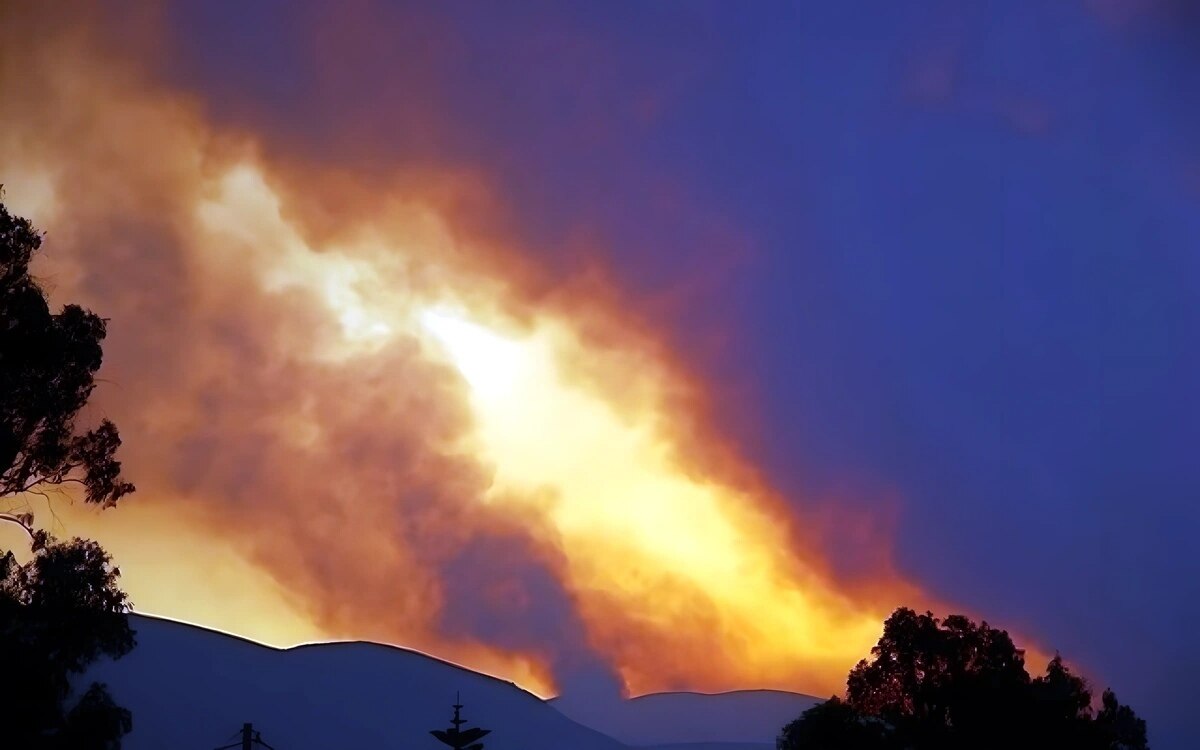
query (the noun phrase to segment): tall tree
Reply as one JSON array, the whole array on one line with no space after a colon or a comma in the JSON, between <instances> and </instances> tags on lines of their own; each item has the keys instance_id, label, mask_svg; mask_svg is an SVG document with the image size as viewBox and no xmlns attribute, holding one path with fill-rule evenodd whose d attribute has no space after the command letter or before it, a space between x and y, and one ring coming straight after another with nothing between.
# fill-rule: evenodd
<instances>
[{"instance_id":1,"label":"tall tree","mask_svg":"<svg viewBox=\"0 0 1200 750\"><path fill-rule=\"evenodd\" d=\"M1072 748L1076 750L1147 750L1145 723L1106 690L1100 712L1093 713L1091 692L1084 680L1070 672L1059 656L1049 663L1045 675L1032 680L1026 671L1023 656L1006 632L955 614L942 620L901 607L886 620L882 636L868 658L854 667L848 676L846 701L833 700L802 715L784 729L779 741L779 749L890 748L909 750L948 750L952 748ZM809 744L796 744L803 737Z\"/></svg>"},{"instance_id":2,"label":"tall tree","mask_svg":"<svg viewBox=\"0 0 1200 750\"><path fill-rule=\"evenodd\" d=\"M872 651L872 660L859 662L848 677L848 703L866 715L879 716L895 727L900 738L929 748L950 747L967 740L976 747L1001 746L1016 740L1010 713L1019 710L1027 696L1029 681L1021 655L1007 634L984 623L978 625L961 616L952 616L941 622L930 613L920 614L902 607L886 621L882 637Z\"/></svg>"},{"instance_id":3,"label":"tall tree","mask_svg":"<svg viewBox=\"0 0 1200 750\"><path fill-rule=\"evenodd\" d=\"M1029 721L1032 727L1030 734L1043 738L1053 747L1088 747L1089 735L1095 734L1092 720L1092 692L1082 678L1071 673L1057 653L1047 666L1045 675L1037 678L1031 682L1031 714Z\"/></svg>"},{"instance_id":4,"label":"tall tree","mask_svg":"<svg viewBox=\"0 0 1200 750\"><path fill-rule=\"evenodd\" d=\"M1102 699L1102 706L1097 714L1095 722L1098 728L1097 746L1110 750L1148 750L1147 729L1146 722L1138 717L1130 707L1119 703L1114 692L1110 689L1103 692Z\"/></svg>"},{"instance_id":5,"label":"tall tree","mask_svg":"<svg viewBox=\"0 0 1200 750\"><path fill-rule=\"evenodd\" d=\"M121 657L135 645L127 617L127 599L116 583L120 573L97 543L78 539L68 542L49 542L25 565L18 564L11 551L0 557L0 738L7 737L11 744L0 741L0 746L26 748L30 750L72 748L98 750L119 747L119 738L132 726L129 713L112 702L103 685L93 683L73 707L67 705L72 694L73 680L100 656Z\"/></svg>"},{"instance_id":6,"label":"tall tree","mask_svg":"<svg viewBox=\"0 0 1200 750\"><path fill-rule=\"evenodd\" d=\"M102 342L106 333L105 320L77 305L67 305L57 313L52 313L42 287L29 274L29 264L42 239L27 219L11 215L0 202L0 497L13 497L29 491L71 483L83 486L85 502L111 507L135 488L121 477L115 454L121 439L113 423L105 419L94 429L83 431L77 428L77 416L94 390L94 377L102 362Z\"/></svg>"},{"instance_id":7,"label":"tall tree","mask_svg":"<svg viewBox=\"0 0 1200 750\"><path fill-rule=\"evenodd\" d=\"M129 713L115 704L102 685L94 684L71 706L73 679L99 656L121 657L134 645L126 597L117 584L119 572L99 544L81 539L58 543L45 531L34 529L31 513L14 513L26 494L71 485L81 486L83 501L109 508L135 488L122 478L116 453L121 441L116 427L106 419L92 430L79 429L76 418L94 390L94 377L101 364L106 322L75 304L52 314L43 289L29 273L29 264L42 241L28 220L12 215L0 202L0 502L0 520L21 524L32 538L33 559L22 566L11 551L0 553L0 747L47 749L113 750L131 726Z\"/></svg>"}]
</instances>

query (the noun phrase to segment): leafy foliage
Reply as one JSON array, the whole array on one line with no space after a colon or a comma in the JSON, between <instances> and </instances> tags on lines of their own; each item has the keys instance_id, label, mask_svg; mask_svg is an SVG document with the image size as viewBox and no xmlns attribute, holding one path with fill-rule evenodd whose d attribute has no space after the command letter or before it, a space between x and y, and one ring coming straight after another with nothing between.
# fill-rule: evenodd
<instances>
[{"instance_id":1,"label":"leafy foliage","mask_svg":"<svg viewBox=\"0 0 1200 750\"><path fill-rule=\"evenodd\" d=\"M1080 750L1147 750L1146 725L1129 707L1120 704L1111 690L1104 692L1100 711L1093 713L1091 688L1056 656L1041 677L1031 678L1025 669L1024 656L1005 632L956 614L942 620L901 607L889 617L869 660L862 660L848 675L846 701L835 698L809 711L785 727L778 741L779 750L948 750L952 748L1074 748Z\"/></svg>"},{"instance_id":2,"label":"leafy foliage","mask_svg":"<svg viewBox=\"0 0 1200 750\"><path fill-rule=\"evenodd\" d=\"M0 699L0 732L14 742L8 746L25 748L110 747L131 724L128 712L115 706L101 685L92 685L75 707L66 712L64 705L71 694L71 678L83 672L90 663L101 656L120 657L134 646L134 637L127 620L127 598L117 585L119 571L96 542L76 539L65 543L51 543L37 552L29 563L20 566L11 552L0 557ZM90 745L85 740L90 737L101 744Z\"/></svg>"},{"instance_id":3,"label":"leafy foliage","mask_svg":"<svg viewBox=\"0 0 1200 750\"><path fill-rule=\"evenodd\" d=\"M77 750L119 750L121 738L132 730L132 718L130 712L114 703L103 684L93 683L77 704L66 717L63 728L56 743L59 747Z\"/></svg>"},{"instance_id":4,"label":"leafy foliage","mask_svg":"<svg viewBox=\"0 0 1200 750\"><path fill-rule=\"evenodd\" d=\"M51 313L43 290L29 274L29 264L42 239L26 219L13 216L0 203L0 497L14 495L40 487L74 482L85 487L85 501L109 507L134 490L133 485L122 479L115 453L121 442L116 426L104 419L96 429L80 433L75 420L94 389L94 375L102 363L101 343L106 333L105 321L76 305L66 305L58 314Z\"/></svg>"},{"instance_id":5,"label":"leafy foliage","mask_svg":"<svg viewBox=\"0 0 1200 750\"><path fill-rule=\"evenodd\" d=\"M1095 719L1101 741L1106 744L1099 745L1110 750L1144 750L1148 747L1146 722L1138 717L1129 706L1120 704L1114 692L1107 688L1102 695L1102 706Z\"/></svg>"},{"instance_id":6,"label":"leafy foliage","mask_svg":"<svg viewBox=\"0 0 1200 750\"><path fill-rule=\"evenodd\" d=\"M889 729L881 720L865 716L836 696L807 710L797 719L785 726L777 742L778 750L883 750L888 747Z\"/></svg>"},{"instance_id":7,"label":"leafy foliage","mask_svg":"<svg viewBox=\"0 0 1200 750\"><path fill-rule=\"evenodd\" d=\"M0 553L0 746L34 750L115 750L131 727L130 713L114 703L102 684L92 684L68 710L73 680L100 656L122 657L135 643L127 620L127 598L117 585L119 573L98 543L77 539L62 544L32 526L31 514L4 514L3 520L19 522L32 535L33 558L23 566L11 552ZM114 456L121 442L116 427L106 419L90 432L77 429L75 420L94 389L94 377L101 364L105 321L74 304L52 315L43 290L29 274L29 265L42 240L27 220L12 216L0 202L0 499L70 483L82 485L85 502L110 508L135 488L121 477L121 466Z\"/></svg>"}]
</instances>

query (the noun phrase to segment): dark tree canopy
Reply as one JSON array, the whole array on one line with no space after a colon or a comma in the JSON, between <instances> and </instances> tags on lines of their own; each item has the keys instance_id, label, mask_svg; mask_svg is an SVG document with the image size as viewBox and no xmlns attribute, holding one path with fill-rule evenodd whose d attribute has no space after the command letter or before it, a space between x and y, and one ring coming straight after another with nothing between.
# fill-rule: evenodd
<instances>
[{"instance_id":1,"label":"dark tree canopy","mask_svg":"<svg viewBox=\"0 0 1200 750\"><path fill-rule=\"evenodd\" d=\"M26 565L20 565L11 551L0 557L0 682L0 746L38 749L119 747L119 737L130 729L130 714L113 703L102 686L94 683L73 708L64 708L72 693L72 678L82 673L90 663L101 656L120 657L134 647L133 633L128 625L126 596L116 584L120 573L97 543L76 539L70 542L46 544Z\"/></svg>"},{"instance_id":2,"label":"dark tree canopy","mask_svg":"<svg viewBox=\"0 0 1200 750\"><path fill-rule=\"evenodd\" d=\"M872 651L873 660L860 662L848 675L848 702L862 713L883 718L926 747L946 747L965 740L981 748L994 741L1000 746L1013 743L1011 715L1028 691L1029 681L1022 655L1005 632L991 628L986 622L978 625L961 616L951 616L940 622L930 614L919 615L908 609L899 609L886 621L882 637Z\"/></svg>"},{"instance_id":3,"label":"dark tree canopy","mask_svg":"<svg viewBox=\"0 0 1200 750\"><path fill-rule=\"evenodd\" d=\"M836 696L805 711L801 716L784 727L777 743L778 750L882 750L888 747L888 727L879 720L865 716Z\"/></svg>"},{"instance_id":4,"label":"dark tree canopy","mask_svg":"<svg viewBox=\"0 0 1200 750\"><path fill-rule=\"evenodd\" d=\"M1032 679L1026 671L1023 656L1006 632L955 614L942 620L901 607L889 617L870 659L861 661L849 674L846 701L834 699L809 711L783 729L778 744L780 750L863 750L881 748L901 750L949 750L953 748L1071 748L1079 750L1147 750L1146 725L1128 706L1121 705L1111 691L1105 691L1100 710L1093 712L1091 688L1056 656L1047 667L1045 675Z\"/></svg>"},{"instance_id":5,"label":"dark tree canopy","mask_svg":"<svg viewBox=\"0 0 1200 750\"><path fill-rule=\"evenodd\" d=\"M1102 706L1095 718L1098 733L1105 744L1100 746L1114 750L1143 750L1148 747L1146 722L1137 716L1129 706L1120 704L1114 692L1107 688L1102 695Z\"/></svg>"},{"instance_id":6,"label":"dark tree canopy","mask_svg":"<svg viewBox=\"0 0 1200 750\"><path fill-rule=\"evenodd\" d=\"M94 376L101 364L105 321L76 305L66 305L58 314L51 313L44 291L29 274L29 264L42 239L27 219L12 216L0 202L0 497L11 496L36 488L73 482L83 486L85 501L109 507L135 488L122 478L115 453L121 442L116 426L106 420L90 431L77 430L76 419L94 389Z\"/></svg>"},{"instance_id":7,"label":"dark tree canopy","mask_svg":"<svg viewBox=\"0 0 1200 750\"><path fill-rule=\"evenodd\" d=\"M0 552L0 747L34 750L114 750L131 727L130 713L113 702L102 684L93 684L76 698L74 682L97 657L121 657L134 646L126 597L117 584L119 573L98 543L77 539L61 544L33 526L29 514L13 515L0 505L0 520L19 522L31 534L33 558L22 566L12 552ZM76 419L94 389L94 377L101 364L105 321L74 304L52 315L44 291L29 274L29 263L42 240L27 220L11 215L0 202L0 500L19 501L22 494L71 483L81 485L85 502L110 508L135 488L122 478L115 454L121 442L115 425L106 420L90 431L77 429Z\"/></svg>"}]
</instances>

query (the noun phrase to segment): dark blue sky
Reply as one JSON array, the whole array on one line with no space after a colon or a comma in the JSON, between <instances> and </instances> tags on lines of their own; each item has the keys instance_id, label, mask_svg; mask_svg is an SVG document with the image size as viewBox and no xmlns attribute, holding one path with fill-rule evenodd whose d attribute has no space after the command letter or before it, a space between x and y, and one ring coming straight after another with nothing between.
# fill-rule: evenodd
<instances>
[{"instance_id":1,"label":"dark blue sky","mask_svg":"<svg viewBox=\"0 0 1200 750\"><path fill-rule=\"evenodd\" d=\"M570 274L582 248L602 248L614 273L719 390L728 428L783 492L795 497L834 497L869 513L882 488L894 493L895 553L900 569L938 595L1040 639L1098 674L1150 721L1155 747L1182 747L1199 660L1190 640L1200 613L1200 567L1190 549L1200 532L1200 353L1200 84L1194 20L1179 2L1026 2L984 5L949 2L649 4L615 3L430 4L426 9L368 3L345 15L281 2L256 5L252 15L206 3L170 12L177 40L168 75L200 91L218 119L269 128L277 147L332 161L389 164L431 161L481 170L502 187L517 233L548 265ZM830 550L849 571L859 563L835 535Z\"/></svg>"}]
</instances>

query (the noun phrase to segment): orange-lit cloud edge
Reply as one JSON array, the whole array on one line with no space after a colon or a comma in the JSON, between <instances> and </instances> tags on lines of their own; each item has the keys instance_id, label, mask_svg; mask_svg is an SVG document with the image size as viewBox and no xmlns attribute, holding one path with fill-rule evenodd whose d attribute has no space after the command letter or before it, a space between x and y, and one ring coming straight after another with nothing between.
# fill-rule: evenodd
<instances>
[{"instance_id":1,"label":"orange-lit cloud edge","mask_svg":"<svg viewBox=\"0 0 1200 750\"><path fill-rule=\"evenodd\" d=\"M79 301L111 320L101 384L87 417L110 416L121 428L127 472L140 490L124 507L101 515L61 502L54 506L56 530L97 538L115 555L136 607L278 645L333 638L361 638L405 644L505 678L548 696L597 662L615 671L627 691L770 687L840 693L848 668L869 651L889 610L898 605L937 606L921 589L883 565L865 580L839 581L817 551L820 528L855 518L802 519L716 429L703 384L648 323L631 315L618 287L593 270L568 279L548 277L507 238L466 213L499 210L489 176L456 169L391 170L369 176L263 151L267 134L230 131L205 120L203 103L150 78L138 54L120 54L86 24L29 16L3 26L0 128L0 175L10 207L49 232L38 271L56 302Z\"/></svg>"}]
</instances>

